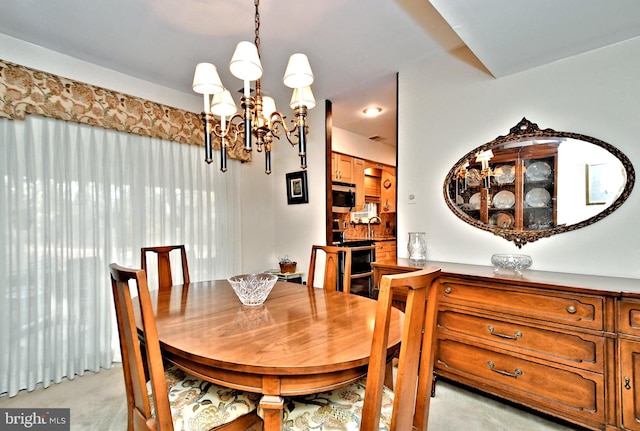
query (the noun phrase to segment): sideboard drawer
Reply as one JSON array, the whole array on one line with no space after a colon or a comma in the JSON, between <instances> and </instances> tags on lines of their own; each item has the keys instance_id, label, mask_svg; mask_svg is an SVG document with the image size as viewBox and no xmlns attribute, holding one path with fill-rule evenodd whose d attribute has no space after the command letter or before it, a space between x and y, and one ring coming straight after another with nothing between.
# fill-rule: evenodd
<instances>
[{"instance_id":1,"label":"sideboard drawer","mask_svg":"<svg viewBox=\"0 0 640 431\"><path fill-rule=\"evenodd\" d=\"M541 289L527 288L517 289L517 287L488 284L484 285L448 278L441 277L439 286L441 302L447 304L455 304L489 310L500 313L540 320L546 322L597 330L603 330L603 301L602 297L576 294L548 293Z\"/></svg>"},{"instance_id":2,"label":"sideboard drawer","mask_svg":"<svg viewBox=\"0 0 640 431\"><path fill-rule=\"evenodd\" d=\"M600 373L604 372L604 338L593 335L547 329L461 313L443 308L438 314L438 329L440 338L458 334L464 337L472 337L480 342L491 343L501 348L505 348L526 355L543 358L547 360L585 369Z\"/></svg>"},{"instance_id":3,"label":"sideboard drawer","mask_svg":"<svg viewBox=\"0 0 640 431\"><path fill-rule=\"evenodd\" d=\"M458 376L468 381L472 381L481 387L493 387L495 393L499 393L508 398L526 398L529 403L562 412L570 416L579 416L590 421L602 423L605 418L604 376L600 374L566 367L558 368L531 361L525 360L479 347L444 339L439 339L435 366L437 373L449 377Z\"/></svg>"},{"instance_id":4,"label":"sideboard drawer","mask_svg":"<svg viewBox=\"0 0 640 431\"><path fill-rule=\"evenodd\" d=\"M640 336L640 301L635 301L627 299L623 299L619 301L619 326L618 331L625 334L637 336Z\"/></svg>"}]
</instances>

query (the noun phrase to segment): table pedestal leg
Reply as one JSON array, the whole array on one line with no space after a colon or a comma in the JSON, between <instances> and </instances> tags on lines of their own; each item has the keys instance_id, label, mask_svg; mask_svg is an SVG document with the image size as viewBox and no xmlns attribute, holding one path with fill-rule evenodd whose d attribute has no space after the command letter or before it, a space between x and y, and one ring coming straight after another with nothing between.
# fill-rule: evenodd
<instances>
[{"instance_id":1,"label":"table pedestal leg","mask_svg":"<svg viewBox=\"0 0 640 431\"><path fill-rule=\"evenodd\" d=\"M281 431L284 405L282 396L264 395L260 401L259 408L260 416L262 416L264 423L264 431Z\"/></svg>"}]
</instances>

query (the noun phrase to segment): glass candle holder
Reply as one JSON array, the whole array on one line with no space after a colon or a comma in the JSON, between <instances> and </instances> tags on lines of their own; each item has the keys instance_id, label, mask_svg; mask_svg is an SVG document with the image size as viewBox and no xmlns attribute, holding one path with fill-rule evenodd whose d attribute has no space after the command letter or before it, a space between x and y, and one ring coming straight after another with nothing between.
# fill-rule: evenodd
<instances>
[{"instance_id":1,"label":"glass candle holder","mask_svg":"<svg viewBox=\"0 0 640 431\"><path fill-rule=\"evenodd\" d=\"M411 263L424 263L426 259L427 248L425 232L409 232L409 238L407 247L409 254L409 258Z\"/></svg>"}]
</instances>

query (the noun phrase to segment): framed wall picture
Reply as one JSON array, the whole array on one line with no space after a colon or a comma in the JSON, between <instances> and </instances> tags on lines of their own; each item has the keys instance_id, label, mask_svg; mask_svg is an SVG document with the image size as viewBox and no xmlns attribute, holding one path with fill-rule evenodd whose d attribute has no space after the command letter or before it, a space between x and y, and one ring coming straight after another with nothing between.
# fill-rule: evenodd
<instances>
[{"instance_id":1,"label":"framed wall picture","mask_svg":"<svg viewBox=\"0 0 640 431\"><path fill-rule=\"evenodd\" d=\"M287 196L288 204L297 204L308 203L308 196L307 175L307 171L299 171L297 172L287 173L286 178Z\"/></svg>"}]
</instances>

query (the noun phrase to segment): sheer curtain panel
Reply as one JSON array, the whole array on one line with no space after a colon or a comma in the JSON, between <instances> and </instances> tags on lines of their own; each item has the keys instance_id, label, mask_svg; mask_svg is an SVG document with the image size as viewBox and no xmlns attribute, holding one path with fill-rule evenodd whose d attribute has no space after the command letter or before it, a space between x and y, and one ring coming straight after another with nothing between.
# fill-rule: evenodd
<instances>
[{"instance_id":1,"label":"sheer curtain panel","mask_svg":"<svg viewBox=\"0 0 640 431\"><path fill-rule=\"evenodd\" d=\"M107 265L113 262L140 268L140 248L144 246L182 243L186 246L192 280L223 278L240 271L238 168L223 174L203 161L202 148L31 115L24 121L0 120L0 284L0 395L15 396L21 389L32 390L39 384L46 387L65 378L109 367L120 355Z\"/></svg>"}]
</instances>

